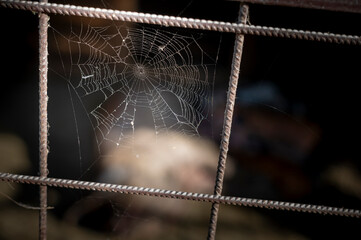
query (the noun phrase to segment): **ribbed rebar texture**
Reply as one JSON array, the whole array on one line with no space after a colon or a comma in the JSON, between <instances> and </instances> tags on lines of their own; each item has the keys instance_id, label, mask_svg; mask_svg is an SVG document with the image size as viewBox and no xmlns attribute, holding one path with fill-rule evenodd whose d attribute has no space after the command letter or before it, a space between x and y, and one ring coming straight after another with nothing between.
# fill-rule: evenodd
<instances>
[{"instance_id":1,"label":"ribbed rebar texture","mask_svg":"<svg viewBox=\"0 0 361 240\"><path fill-rule=\"evenodd\" d=\"M238 81L240 69L244 40L244 35L238 33L235 40L231 71L227 96L226 109L225 109L223 126L221 143L220 144L220 151L214 193L216 196L220 196L222 192L224 175L226 167L226 162L229 145L232 124L233 114L237 90ZM215 239L216 228L217 224L219 205L218 203L213 203L212 206L209 226L207 239L211 240ZM238 22L244 24L246 23L249 13L249 9L247 5L241 4L239 12L239 17Z\"/></svg>"},{"instance_id":2,"label":"ribbed rebar texture","mask_svg":"<svg viewBox=\"0 0 361 240\"><path fill-rule=\"evenodd\" d=\"M40 169L40 177L46 178L48 173L47 163L48 153L48 116L47 109L48 101L47 84L48 62L48 28L49 16L41 12L39 15L39 72L40 76L39 91L39 110L40 144L40 160L39 165ZM40 186L40 205L39 228L39 239L44 240L46 239L47 225L47 186Z\"/></svg>"},{"instance_id":3,"label":"ribbed rebar texture","mask_svg":"<svg viewBox=\"0 0 361 240\"><path fill-rule=\"evenodd\" d=\"M8 0L0 0L0 5L4 7L28 10L36 12L40 12L57 14L79 16L131 22L153 24L167 26L187 28L225 32L230 32L253 35L299 39L345 44L354 44L361 45L361 36L328 33L281 28L260 26L233 23L198 19L186 18L162 15L123 11L78 6L26 1Z\"/></svg>"},{"instance_id":4,"label":"ribbed rebar texture","mask_svg":"<svg viewBox=\"0 0 361 240\"><path fill-rule=\"evenodd\" d=\"M347 12L356 13L361 13L361 2L358 0L301 0L303 1L297 0L234 0L237 1L247 3L270 5L280 6L295 7L307 8L324 10L335 11Z\"/></svg>"},{"instance_id":5,"label":"ribbed rebar texture","mask_svg":"<svg viewBox=\"0 0 361 240\"><path fill-rule=\"evenodd\" d=\"M0 181L23 183L24 184L33 184L37 185L55 187L95 191L110 192L126 194L141 195L157 197L170 198L214 203L252 207L302 212L322 214L327 215L334 215L359 218L361 217L361 211L359 210L332 207L328 206L315 205L299 203L294 203L278 201L236 197L228 196L221 196L198 193L183 192L179 191L150 188L122 185L74 180L54 178L46 178L35 176L20 175L0 172Z\"/></svg>"}]
</instances>

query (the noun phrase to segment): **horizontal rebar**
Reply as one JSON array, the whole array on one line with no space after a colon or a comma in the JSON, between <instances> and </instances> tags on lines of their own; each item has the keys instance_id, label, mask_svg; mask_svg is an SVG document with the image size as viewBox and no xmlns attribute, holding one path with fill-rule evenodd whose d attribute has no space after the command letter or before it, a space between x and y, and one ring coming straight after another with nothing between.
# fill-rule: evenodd
<instances>
[{"instance_id":1,"label":"horizontal rebar","mask_svg":"<svg viewBox=\"0 0 361 240\"><path fill-rule=\"evenodd\" d=\"M320 32L281 28L232 23L226 22L198 19L171 16L143 13L124 11L79 6L27 1L9 0L0 0L0 5L4 7L54 14L69 15L112 20L160 25L166 26L197 29L224 32L229 32L252 35L256 35L274 37L291 38L305 40L309 40L345 44L350 44L361 45L361 36L339 34Z\"/></svg>"},{"instance_id":2,"label":"horizontal rebar","mask_svg":"<svg viewBox=\"0 0 361 240\"><path fill-rule=\"evenodd\" d=\"M228 196L214 195L199 193L195 193L171 190L166 190L153 188L139 187L133 186L104 183L84 181L64 179L22 175L6 173L0 173L0 181L13 182L38 185L45 186L96 191L110 192L126 194L140 195L188 200L216 203L228 205L233 205L281 210L322 214L327 215L333 215L360 218L361 216L361 211L352 209L340 208L327 206L288 202L258 199Z\"/></svg>"},{"instance_id":3,"label":"horizontal rebar","mask_svg":"<svg viewBox=\"0 0 361 240\"><path fill-rule=\"evenodd\" d=\"M361 13L361 2L358 0L336 0L332 1L328 0L301 0L303 1L297 0L232 0L247 3L267 5L283 6L290 7L295 7L315 9L334 11L346 12L357 13Z\"/></svg>"}]
</instances>

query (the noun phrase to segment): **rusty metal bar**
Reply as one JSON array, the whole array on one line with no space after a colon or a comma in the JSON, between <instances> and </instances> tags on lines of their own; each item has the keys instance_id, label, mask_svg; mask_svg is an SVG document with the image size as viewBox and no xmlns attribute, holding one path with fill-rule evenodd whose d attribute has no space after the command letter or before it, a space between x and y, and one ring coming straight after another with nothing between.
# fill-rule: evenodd
<instances>
[{"instance_id":1,"label":"rusty metal bar","mask_svg":"<svg viewBox=\"0 0 361 240\"><path fill-rule=\"evenodd\" d=\"M291 29L270 27L215 21L200 19L186 18L162 15L105 9L67 5L26 1L8 0L0 0L0 6L19 9L52 14L57 14L88 17L120 21L134 22L167 26L205 30L224 32L229 32L253 35L299 39L344 44L350 44L361 45L361 36L339 34Z\"/></svg>"},{"instance_id":2,"label":"rusty metal bar","mask_svg":"<svg viewBox=\"0 0 361 240\"><path fill-rule=\"evenodd\" d=\"M257 199L214 195L198 193L194 193L170 190L165 190L153 188L148 188L132 186L103 183L54 178L46 178L35 176L13 174L0 172L0 181L13 182L27 184L33 184L43 186L57 187L64 188L85 190L94 191L110 192L126 194L151 196L155 197L170 198L222 204L229 205L236 205L241 206L262 208L300 212L314 213L318 214L360 218L361 216L361 210L331 207L329 206L316 205L278 201Z\"/></svg>"},{"instance_id":3,"label":"rusty metal bar","mask_svg":"<svg viewBox=\"0 0 361 240\"><path fill-rule=\"evenodd\" d=\"M218 163L216 179L214 193L217 196L221 196L223 186L224 172L225 174L227 156L229 145L233 115L234 108L237 90L239 74L244 42L244 35L240 33L236 34L231 70L231 73L229 82L229 86L227 96L226 109L225 109L223 125L222 136L220 147L219 161ZM207 239L211 240L215 239L215 236L217 223L219 207L219 203L213 203L212 206L209 226ZM240 23L245 24L248 18L249 13L249 9L247 5L241 4L239 12L238 21Z\"/></svg>"},{"instance_id":4,"label":"rusty metal bar","mask_svg":"<svg viewBox=\"0 0 361 240\"><path fill-rule=\"evenodd\" d=\"M48 69L48 28L49 16L44 13L39 13L39 79L39 123L40 127L39 131L40 145L40 160L39 164L40 170L40 178L46 178L48 174L47 162L48 154L48 114L47 110L48 102L47 83L48 81L47 77ZM47 237L46 233L47 231L47 185L43 186L40 186L40 204L39 227L39 240L45 240ZM45 2L48 0L43 0L41 1Z\"/></svg>"},{"instance_id":5,"label":"rusty metal bar","mask_svg":"<svg viewBox=\"0 0 361 240\"><path fill-rule=\"evenodd\" d=\"M333 1L327 0L301 0L303 1L297 0L231 0L233 1L237 1L245 3L250 3L268 5L293 7L316 9L344 12L357 13L361 13L361 1L357 0L331 0Z\"/></svg>"}]
</instances>

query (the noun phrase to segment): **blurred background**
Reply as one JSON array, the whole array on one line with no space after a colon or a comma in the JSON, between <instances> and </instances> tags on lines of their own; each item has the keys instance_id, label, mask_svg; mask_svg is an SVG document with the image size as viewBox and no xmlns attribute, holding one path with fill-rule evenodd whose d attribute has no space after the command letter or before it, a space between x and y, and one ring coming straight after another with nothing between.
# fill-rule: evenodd
<instances>
[{"instance_id":1,"label":"blurred background","mask_svg":"<svg viewBox=\"0 0 361 240\"><path fill-rule=\"evenodd\" d=\"M229 153L229 165L224 190L225 195L306 203L360 209L361 197L360 152L358 148L360 135L359 98L358 82L361 78L361 47L353 46L253 36L246 36L242 60ZM80 191L49 188L49 205L55 207L49 211L49 239L123 239L193 239L206 238L209 216L210 204L187 202L180 200L166 200L163 214L158 208L151 210L155 199L139 196L105 195ZM5 172L38 175L39 144L38 101L38 16L32 12L0 8L1 28L1 66L0 171ZM112 182L118 180L107 170L117 168L99 157L91 125L79 104L74 106L66 81L57 77L51 70L57 68L57 55L49 55L49 117L50 133L49 176L54 177L95 181L101 179ZM193 175L177 175L173 180L184 190L212 191L220 138L233 50L234 34L169 28L179 34L203 34L199 41L204 51L214 57L219 49L211 112L199 129L203 145L193 149L187 145L193 140L176 136L170 140L176 146L186 146L187 152L203 164L190 167L187 162L157 171L169 173L158 181L160 186L181 169ZM217 232L218 239L236 239L242 237L250 239L322 239L327 238L360 239L360 219L228 206L221 206ZM361 14L256 5L250 5L250 24L348 34L361 35L358 25L361 21ZM234 1L169 1L164 0L144 1L89 1L50 1L70 4L233 22L237 20L239 3ZM29 208L38 205L38 187L0 182L0 239L37 239L38 212ZM153 170L146 172L134 170L136 176L124 183L132 185L133 179L154 179L161 176ZM69 17L51 15L50 25L55 28L69 22ZM158 152L166 153L169 149L154 152L154 159L162 159ZM138 142L146 150L150 141ZM83 21L79 18L71 18L72 22ZM137 162L129 156L128 162ZM142 166L150 169L154 164ZM120 157L128 154L119 152ZM140 135L139 139L148 139Z\"/></svg>"}]
</instances>

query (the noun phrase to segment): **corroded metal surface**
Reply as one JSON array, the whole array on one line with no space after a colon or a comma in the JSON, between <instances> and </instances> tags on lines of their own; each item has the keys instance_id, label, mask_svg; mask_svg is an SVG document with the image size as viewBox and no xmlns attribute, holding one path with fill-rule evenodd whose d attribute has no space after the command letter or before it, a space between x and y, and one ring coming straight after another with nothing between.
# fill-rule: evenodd
<instances>
[{"instance_id":1,"label":"corroded metal surface","mask_svg":"<svg viewBox=\"0 0 361 240\"><path fill-rule=\"evenodd\" d=\"M243 50L244 40L244 34L236 34L233 55L229 85L227 94L227 98L226 107L224 115L222 135L220 146L220 150L215 186L214 193L216 196L220 196L222 192L224 175L225 173L227 156L231 131L234 108L237 90L241 62ZM217 202L212 205L210 221L208 233L208 239L211 240L215 239L216 228L217 224L219 205ZM238 22L244 24L245 24L248 18L249 14L249 9L247 5L241 4L239 12Z\"/></svg>"},{"instance_id":2,"label":"corroded metal surface","mask_svg":"<svg viewBox=\"0 0 361 240\"><path fill-rule=\"evenodd\" d=\"M39 131L40 153L40 159L39 163L40 169L40 177L47 177L48 172L47 163L48 154L49 150L48 145L48 94L47 86L48 82L47 76L48 74L48 29L49 15L40 12L39 17ZM40 186L40 204L39 227L39 239L44 240L48 237L46 236L47 228L47 186ZM43 0L44 3L47 0Z\"/></svg>"},{"instance_id":3,"label":"corroded metal surface","mask_svg":"<svg viewBox=\"0 0 361 240\"><path fill-rule=\"evenodd\" d=\"M297 0L232 0L247 3L251 3L267 5L283 6L292 7L304 8L317 9L333 11L347 12L356 13L361 13L361 1L355 0L301 0L303 1Z\"/></svg>"},{"instance_id":4,"label":"corroded metal surface","mask_svg":"<svg viewBox=\"0 0 361 240\"><path fill-rule=\"evenodd\" d=\"M312 31L260 26L241 24L200 19L186 18L162 15L123 11L68 5L49 3L43 3L27 1L5 0L1 0L0 5L4 7L54 14L69 15L113 20L151 24L166 26L178 27L205 30L225 32L230 32L253 35L288 38L317 41L344 44L354 44L361 45L361 36L328 33Z\"/></svg>"},{"instance_id":5,"label":"corroded metal surface","mask_svg":"<svg viewBox=\"0 0 361 240\"><path fill-rule=\"evenodd\" d=\"M21 175L6 173L0 173L0 181L13 182L28 184L32 184L44 186L56 187L85 190L96 191L120 193L126 194L141 195L189 200L196 201L216 203L229 205L233 205L262 208L303 212L351 217L361 218L361 211L353 209L339 208L327 206L307 204L258 199L226 196L221 196L199 193L194 193L171 190L167 190L152 188L148 188L132 186L93 182L54 178L46 178L35 176Z\"/></svg>"}]
</instances>

